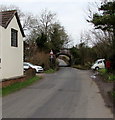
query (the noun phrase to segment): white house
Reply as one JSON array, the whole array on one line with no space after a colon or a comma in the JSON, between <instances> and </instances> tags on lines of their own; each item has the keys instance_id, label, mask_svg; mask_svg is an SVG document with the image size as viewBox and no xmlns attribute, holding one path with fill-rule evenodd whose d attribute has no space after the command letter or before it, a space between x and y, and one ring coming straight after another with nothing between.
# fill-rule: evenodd
<instances>
[{"instance_id":1,"label":"white house","mask_svg":"<svg viewBox=\"0 0 115 120\"><path fill-rule=\"evenodd\" d=\"M16 10L11 10L13 11L6 11L0 12L0 78L1 80L6 79L22 76L23 74L23 37L25 36L19 19L18 15Z\"/></svg>"}]
</instances>

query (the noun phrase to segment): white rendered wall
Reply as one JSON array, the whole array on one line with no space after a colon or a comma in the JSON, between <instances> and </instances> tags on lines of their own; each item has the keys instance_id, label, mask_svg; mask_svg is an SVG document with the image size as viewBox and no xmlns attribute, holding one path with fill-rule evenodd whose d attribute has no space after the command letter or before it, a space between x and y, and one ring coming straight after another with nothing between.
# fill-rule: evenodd
<instances>
[{"instance_id":1,"label":"white rendered wall","mask_svg":"<svg viewBox=\"0 0 115 120\"><path fill-rule=\"evenodd\" d=\"M2 79L6 79L14 77L21 76L23 75L23 38L18 25L16 17L14 15L14 17L11 21L6 30L5 28L2 32L2 47L1 45L2 51L2 61L1 65L2 63L1 69L2 67ZM12 29L18 30L18 47L12 47L11 44L11 28L14 28Z\"/></svg>"}]
</instances>

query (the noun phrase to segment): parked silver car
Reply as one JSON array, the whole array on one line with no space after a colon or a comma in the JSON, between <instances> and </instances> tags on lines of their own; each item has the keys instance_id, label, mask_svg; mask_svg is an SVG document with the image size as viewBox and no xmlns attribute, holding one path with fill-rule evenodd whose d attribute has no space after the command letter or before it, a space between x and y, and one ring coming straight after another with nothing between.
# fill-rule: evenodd
<instances>
[{"instance_id":1,"label":"parked silver car","mask_svg":"<svg viewBox=\"0 0 115 120\"><path fill-rule=\"evenodd\" d=\"M43 70L42 66L40 66L34 65L28 62L24 62L23 65L24 70L26 70L30 68L31 68L35 69L37 73L39 72L43 72Z\"/></svg>"}]
</instances>

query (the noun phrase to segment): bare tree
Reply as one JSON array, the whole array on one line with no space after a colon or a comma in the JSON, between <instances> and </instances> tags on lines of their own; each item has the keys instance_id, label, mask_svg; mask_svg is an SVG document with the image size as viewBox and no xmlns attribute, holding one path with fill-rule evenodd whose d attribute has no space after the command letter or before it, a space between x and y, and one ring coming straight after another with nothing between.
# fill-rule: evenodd
<instances>
[{"instance_id":1,"label":"bare tree","mask_svg":"<svg viewBox=\"0 0 115 120\"><path fill-rule=\"evenodd\" d=\"M105 32L101 30L92 30L91 32L93 37L92 41L93 45L95 48L97 55L101 56L99 57L103 57L108 58L111 54L110 50L111 52L112 50L112 33L110 32Z\"/></svg>"},{"instance_id":2,"label":"bare tree","mask_svg":"<svg viewBox=\"0 0 115 120\"><path fill-rule=\"evenodd\" d=\"M24 30L27 31L28 34L31 32L29 31L38 30L39 23L36 17L31 14L32 13L27 13L27 15L26 13L22 19L22 25Z\"/></svg>"},{"instance_id":3,"label":"bare tree","mask_svg":"<svg viewBox=\"0 0 115 120\"><path fill-rule=\"evenodd\" d=\"M47 33L51 30L52 26L56 21L55 19L56 15L57 14L53 13L52 12L45 9L45 11L44 9L39 17L39 26L42 32L44 32L44 34L49 34Z\"/></svg>"}]
</instances>

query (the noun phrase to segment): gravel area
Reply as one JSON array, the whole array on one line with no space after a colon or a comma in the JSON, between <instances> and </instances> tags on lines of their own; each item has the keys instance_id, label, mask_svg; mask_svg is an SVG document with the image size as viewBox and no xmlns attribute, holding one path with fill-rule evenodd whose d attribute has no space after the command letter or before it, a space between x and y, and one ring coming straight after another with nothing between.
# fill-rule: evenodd
<instances>
[{"instance_id":1,"label":"gravel area","mask_svg":"<svg viewBox=\"0 0 115 120\"><path fill-rule=\"evenodd\" d=\"M93 76L91 76L93 81L95 81L95 82L98 86L101 94L105 102L105 106L109 107L113 113L114 115L114 119L115 117L115 106L113 102L113 100L109 94L109 92L113 90L113 83L109 82L105 82L103 78L98 74L98 72L91 71L92 75Z\"/></svg>"}]
</instances>

